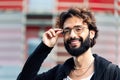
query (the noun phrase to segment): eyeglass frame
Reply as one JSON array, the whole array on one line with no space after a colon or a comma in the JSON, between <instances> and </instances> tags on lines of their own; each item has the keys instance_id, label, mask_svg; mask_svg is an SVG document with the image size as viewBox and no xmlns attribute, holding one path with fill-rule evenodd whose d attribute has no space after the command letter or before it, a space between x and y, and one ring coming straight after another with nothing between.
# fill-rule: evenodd
<instances>
[{"instance_id":1,"label":"eyeglass frame","mask_svg":"<svg viewBox=\"0 0 120 80\"><path fill-rule=\"evenodd\" d=\"M82 25L75 25L72 29L68 28L63 29L63 30L62 34L65 35L70 35L72 30L77 34L81 34L83 32L85 28L88 29L87 27L83 27ZM80 32L76 31L78 30L82 30ZM66 31L65 32L65 30L66 30Z\"/></svg>"}]
</instances>

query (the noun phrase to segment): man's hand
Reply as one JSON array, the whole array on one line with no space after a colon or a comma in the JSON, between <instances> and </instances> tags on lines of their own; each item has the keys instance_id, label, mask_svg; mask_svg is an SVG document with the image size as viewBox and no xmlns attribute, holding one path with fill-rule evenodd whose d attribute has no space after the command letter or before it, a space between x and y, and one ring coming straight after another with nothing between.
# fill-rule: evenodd
<instances>
[{"instance_id":1,"label":"man's hand","mask_svg":"<svg viewBox=\"0 0 120 80\"><path fill-rule=\"evenodd\" d=\"M43 34L43 40L44 44L48 46L49 47L54 47L55 43L56 44L59 34L61 34L62 30L63 29L54 28L56 29L50 29Z\"/></svg>"}]
</instances>

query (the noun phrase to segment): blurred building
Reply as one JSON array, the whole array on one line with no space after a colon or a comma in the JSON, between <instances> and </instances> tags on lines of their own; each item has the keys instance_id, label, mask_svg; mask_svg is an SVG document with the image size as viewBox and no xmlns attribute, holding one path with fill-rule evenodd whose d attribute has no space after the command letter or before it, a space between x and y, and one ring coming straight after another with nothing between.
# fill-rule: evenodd
<instances>
[{"instance_id":1,"label":"blurred building","mask_svg":"<svg viewBox=\"0 0 120 80\"><path fill-rule=\"evenodd\" d=\"M20 73L21 67L19 67L23 65L23 62L25 58L24 56L25 54L25 35L24 37L25 33L25 21L28 2L27 0L0 0L0 80L15 80L18 75L19 71Z\"/></svg>"},{"instance_id":2,"label":"blurred building","mask_svg":"<svg viewBox=\"0 0 120 80\"><path fill-rule=\"evenodd\" d=\"M89 8L95 12L95 16L97 20L97 24L99 31L99 36L96 44L93 48L93 52L94 52L112 61L113 63L120 64L120 36L120 1L118 0L43 0L0 0L0 80L15 80L22 68L27 58L34 50L41 41L42 36L43 32L54 26L55 22L55 18L60 12L65 10L72 6L88 7ZM70 57L70 56L66 51L64 48L63 39L61 35L60 37L57 44L53 50L52 51L52 52L46 60L42 67L41 72L46 70L55 65L58 63L63 63L66 59Z\"/></svg>"}]
</instances>

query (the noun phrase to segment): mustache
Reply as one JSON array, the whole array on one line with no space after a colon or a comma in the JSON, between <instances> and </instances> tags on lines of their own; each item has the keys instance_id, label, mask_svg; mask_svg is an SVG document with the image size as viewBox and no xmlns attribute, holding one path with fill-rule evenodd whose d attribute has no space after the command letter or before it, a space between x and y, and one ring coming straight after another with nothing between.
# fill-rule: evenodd
<instances>
[{"instance_id":1,"label":"mustache","mask_svg":"<svg viewBox=\"0 0 120 80\"><path fill-rule=\"evenodd\" d=\"M79 37L81 38L71 38L67 40L68 45L70 43L72 43L70 42L74 40L78 40L82 42L83 42L83 38Z\"/></svg>"}]
</instances>

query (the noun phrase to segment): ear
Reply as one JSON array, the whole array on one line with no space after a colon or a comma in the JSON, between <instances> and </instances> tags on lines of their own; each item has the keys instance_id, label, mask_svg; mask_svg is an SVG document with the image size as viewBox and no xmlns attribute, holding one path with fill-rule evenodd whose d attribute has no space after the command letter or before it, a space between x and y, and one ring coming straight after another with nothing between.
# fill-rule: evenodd
<instances>
[{"instance_id":1,"label":"ear","mask_svg":"<svg viewBox=\"0 0 120 80\"><path fill-rule=\"evenodd\" d=\"M95 35L95 31L94 30L90 30L90 39L93 39Z\"/></svg>"}]
</instances>

